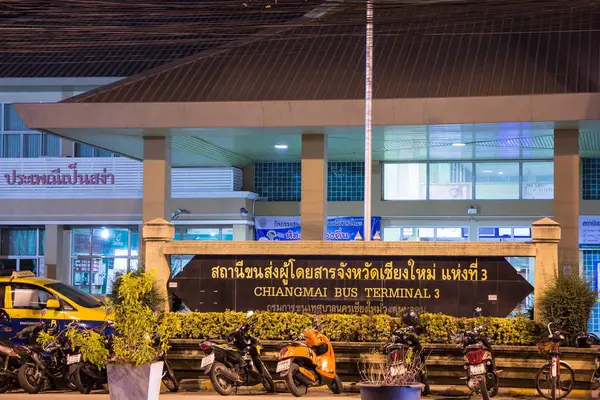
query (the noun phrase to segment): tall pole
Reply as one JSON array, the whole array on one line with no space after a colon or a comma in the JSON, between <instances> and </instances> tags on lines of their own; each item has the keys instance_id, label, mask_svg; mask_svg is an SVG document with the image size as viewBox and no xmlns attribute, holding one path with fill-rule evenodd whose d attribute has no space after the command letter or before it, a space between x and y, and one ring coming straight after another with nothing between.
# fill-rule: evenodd
<instances>
[{"instance_id":1,"label":"tall pole","mask_svg":"<svg viewBox=\"0 0 600 400\"><path fill-rule=\"evenodd\" d=\"M371 241L371 213L372 209L371 204L372 150L372 89L373 67L373 0L367 0L366 17L366 55L365 78L365 164L364 169L365 173L364 186L364 241Z\"/></svg>"}]
</instances>

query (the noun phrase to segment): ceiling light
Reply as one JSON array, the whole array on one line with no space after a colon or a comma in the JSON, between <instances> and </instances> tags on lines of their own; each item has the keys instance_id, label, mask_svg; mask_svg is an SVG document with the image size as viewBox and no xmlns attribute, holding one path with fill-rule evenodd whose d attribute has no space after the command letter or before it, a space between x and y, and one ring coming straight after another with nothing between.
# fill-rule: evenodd
<instances>
[{"instance_id":1,"label":"ceiling light","mask_svg":"<svg viewBox=\"0 0 600 400\"><path fill-rule=\"evenodd\" d=\"M110 235L110 234L109 230L105 228L101 232L101 237L104 239L108 239Z\"/></svg>"},{"instance_id":2,"label":"ceiling light","mask_svg":"<svg viewBox=\"0 0 600 400\"><path fill-rule=\"evenodd\" d=\"M288 147L287 145L283 144L277 144L273 146L277 149L287 149Z\"/></svg>"},{"instance_id":3,"label":"ceiling light","mask_svg":"<svg viewBox=\"0 0 600 400\"><path fill-rule=\"evenodd\" d=\"M503 172L501 171L498 172L499 175L503 175Z\"/></svg>"},{"instance_id":4,"label":"ceiling light","mask_svg":"<svg viewBox=\"0 0 600 400\"><path fill-rule=\"evenodd\" d=\"M491 173L494 171L490 170L484 170L481 172L486 173Z\"/></svg>"},{"instance_id":5,"label":"ceiling light","mask_svg":"<svg viewBox=\"0 0 600 400\"><path fill-rule=\"evenodd\" d=\"M467 145L464 143L452 143L452 146L459 147L463 147Z\"/></svg>"},{"instance_id":6,"label":"ceiling light","mask_svg":"<svg viewBox=\"0 0 600 400\"><path fill-rule=\"evenodd\" d=\"M214 232L210 232L210 236L212 237L216 236L216 233Z\"/></svg>"}]
</instances>

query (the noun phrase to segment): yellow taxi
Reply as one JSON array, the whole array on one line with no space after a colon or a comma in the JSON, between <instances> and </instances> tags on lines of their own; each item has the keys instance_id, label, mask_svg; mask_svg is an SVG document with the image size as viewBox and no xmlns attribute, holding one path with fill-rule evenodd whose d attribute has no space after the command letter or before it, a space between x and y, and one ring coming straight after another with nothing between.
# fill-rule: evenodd
<instances>
[{"instance_id":1,"label":"yellow taxi","mask_svg":"<svg viewBox=\"0 0 600 400\"><path fill-rule=\"evenodd\" d=\"M42 319L55 320L61 330L65 325L75 321L90 328L100 325L107 319L112 318L107 313L102 302L90 295L72 286L60 281L36 277L31 271L19 271L0 277L0 339L8 339L30 324L38 322Z\"/></svg>"}]
</instances>

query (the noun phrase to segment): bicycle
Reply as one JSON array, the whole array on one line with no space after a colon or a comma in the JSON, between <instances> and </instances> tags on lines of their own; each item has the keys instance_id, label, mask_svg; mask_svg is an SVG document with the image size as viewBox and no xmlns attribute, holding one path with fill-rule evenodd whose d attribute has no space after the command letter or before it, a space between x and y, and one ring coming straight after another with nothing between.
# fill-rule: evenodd
<instances>
[{"instance_id":1,"label":"bicycle","mask_svg":"<svg viewBox=\"0 0 600 400\"><path fill-rule=\"evenodd\" d=\"M536 389L542 397L553 400L561 399L567 396L571 392L574 381L574 371L568 364L560 360L560 343L565 339L560 331L552 332L551 327L552 323L548 323L549 338L549 342L542 345L538 344L538 350L545 350L548 354L548 361L537 371L535 379ZM543 385L549 383L549 388L544 390Z\"/></svg>"}]
</instances>

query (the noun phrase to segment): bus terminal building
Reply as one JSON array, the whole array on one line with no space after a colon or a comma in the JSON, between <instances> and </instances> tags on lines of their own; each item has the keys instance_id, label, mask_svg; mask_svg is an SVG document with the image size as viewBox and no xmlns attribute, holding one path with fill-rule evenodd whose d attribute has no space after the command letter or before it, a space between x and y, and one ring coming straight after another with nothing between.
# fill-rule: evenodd
<instances>
[{"instance_id":1,"label":"bus terminal building","mask_svg":"<svg viewBox=\"0 0 600 400\"><path fill-rule=\"evenodd\" d=\"M511 7L431 4L382 10L375 22L372 181L373 232L361 232L364 192L364 14L355 10L314 6L279 29L267 29L127 76L45 77L43 88L37 76L5 76L0 79L0 101L4 102L1 169L2 179L1 256L6 268L34 269L40 274L57 277L98 295L110 290L109 277L119 271L138 267L142 223L161 218L175 224L174 240L324 240L351 241L368 235L381 241L436 242L531 242L531 224L547 216L560 224L559 264L574 267L596 282L600 260L600 64L600 41L591 16L599 13L598 6L558 6L548 13L533 8L526 16ZM510 257L511 265L533 285L535 263L530 256ZM191 257L173 254L171 267L183 269ZM592 329L600 330L600 310L594 310ZM39 137L39 149L28 144ZM571 29L576 20L580 31Z\"/></svg>"}]
</instances>

